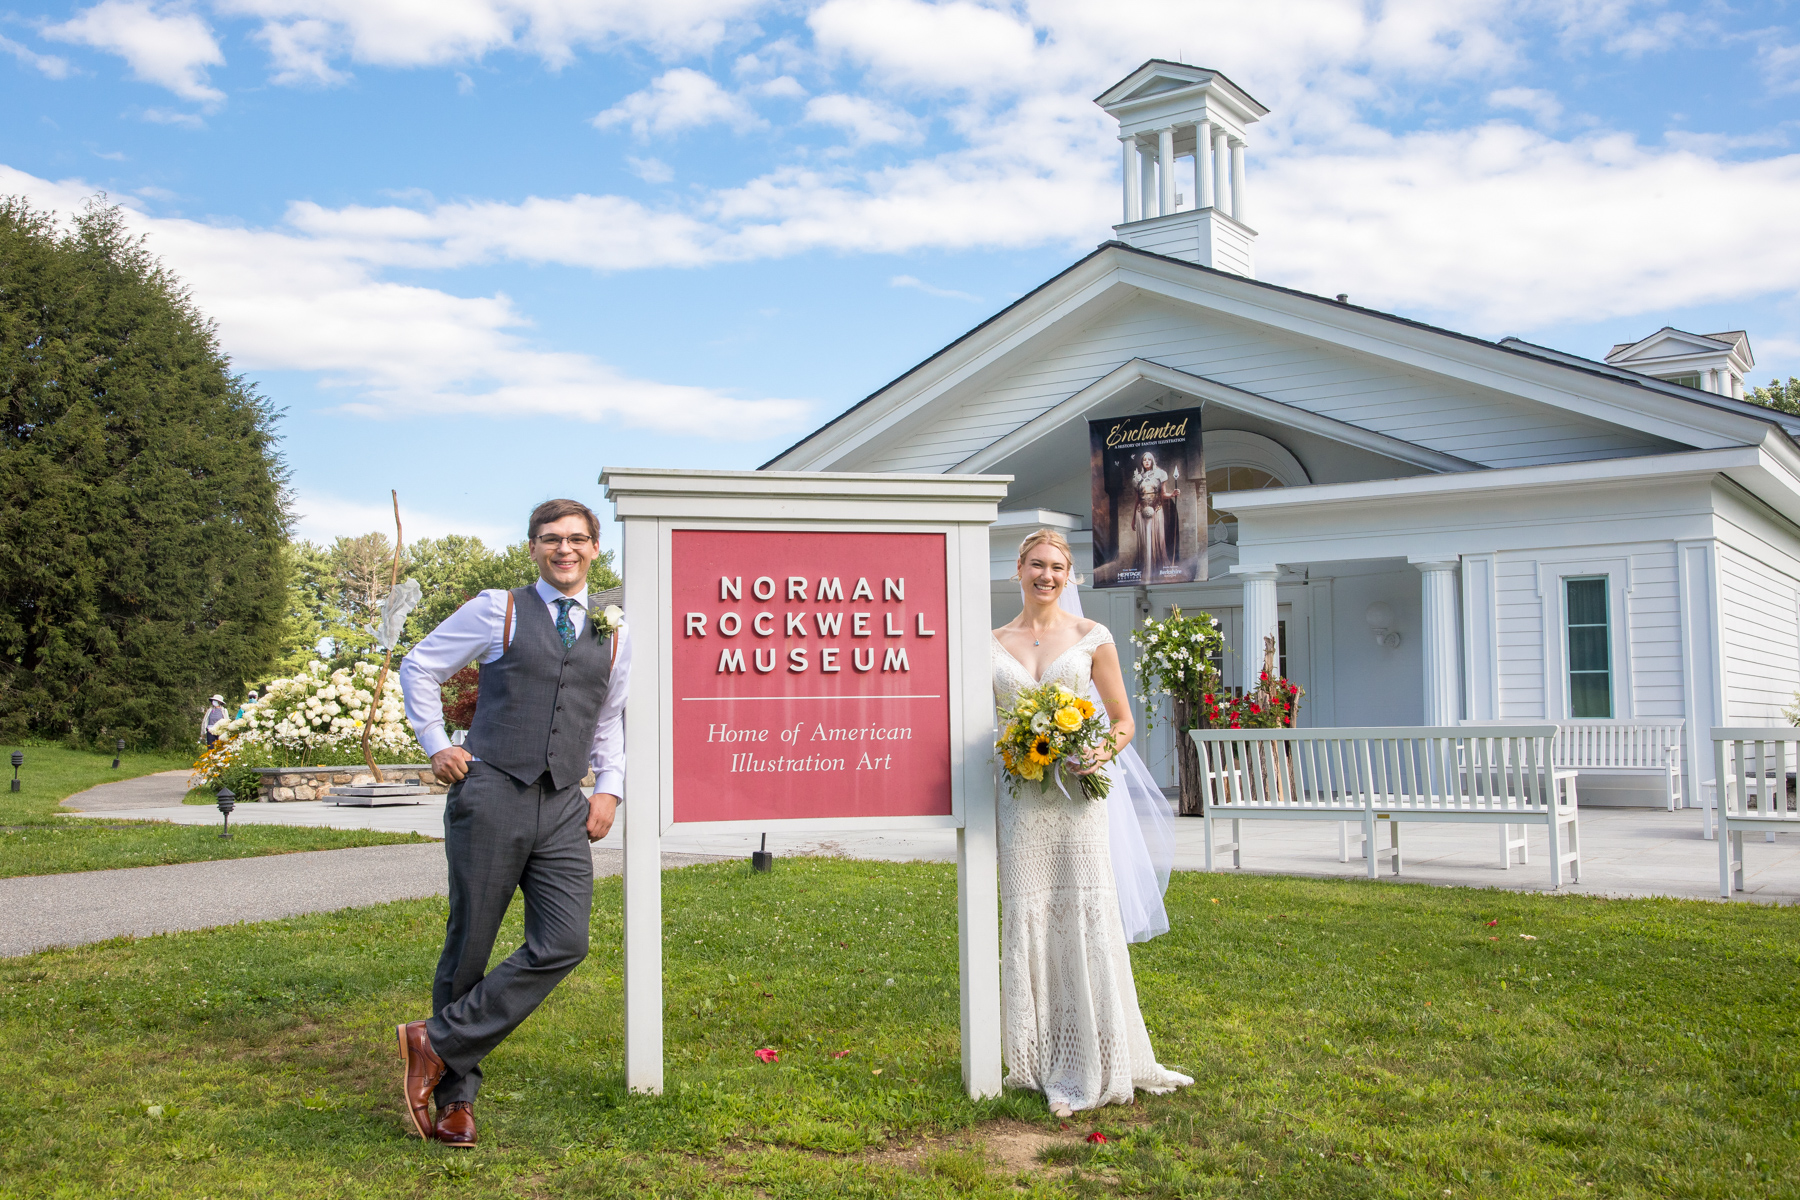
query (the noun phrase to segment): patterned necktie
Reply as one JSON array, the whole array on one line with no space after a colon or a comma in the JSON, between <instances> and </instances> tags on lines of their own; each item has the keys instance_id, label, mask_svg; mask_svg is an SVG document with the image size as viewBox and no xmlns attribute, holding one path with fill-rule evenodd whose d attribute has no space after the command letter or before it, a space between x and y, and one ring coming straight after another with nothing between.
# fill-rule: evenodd
<instances>
[{"instance_id":1,"label":"patterned necktie","mask_svg":"<svg viewBox=\"0 0 1800 1200\"><path fill-rule=\"evenodd\" d=\"M577 603L571 598L560 598L555 602L558 606L558 612L556 620L556 626L565 648L571 647L576 639L577 633L576 628L569 615L571 607Z\"/></svg>"}]
</instances>

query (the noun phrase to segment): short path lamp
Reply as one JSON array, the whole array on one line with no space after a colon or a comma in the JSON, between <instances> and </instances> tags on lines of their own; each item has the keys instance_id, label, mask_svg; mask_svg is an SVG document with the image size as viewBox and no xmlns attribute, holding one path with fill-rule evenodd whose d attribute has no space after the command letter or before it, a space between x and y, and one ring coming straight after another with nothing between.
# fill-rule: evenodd
<instances>
[{"instance_id":1,"label":"short path lamp","mask_svg":"<svg viewBox=\"0 0 1800 1200\"><path fill-rule=\"evenodd\" d=\"M18 772L24 761L24 757L21 751L14 751L11 755L11 764L15 774L11 781L10 792L17 793L22 789L18 776Z\"/></svg>"},{"instance_id":2,"label":"short path lamp","mask_svg":"<svg viewBox=\"0 0 1800 1200\"><path fill-rule=\"evenodd\" d=\"M125 742L123 738L116 739L115 757L111 765L113 769L119 769Z\"/></svg>"},{"instance_id":3,"label":"short path lamp","mask_svg":"<svg viewBox=\"0 0 1800 1200\"><path fill-rule=\"evenodd\" d=\"M754 871L761 872L768 872L772 870L773 856L766 848L767 836L765 832L762 836L761 849L752 853L752 866Z\"/></svg>"},{"instance_id":4,"label":"short path lamp","mask_svg":"<svg viewBox=\"0 0 1800 1200\"><path fill-rule=\"evenodd\" d=\"M236 805L236 795L226 786L221 786L217 794L217 806L224 819L224 826L219 838L227 839L231 837L229 829L229 818Z\"/></svg>"}]
</instances>

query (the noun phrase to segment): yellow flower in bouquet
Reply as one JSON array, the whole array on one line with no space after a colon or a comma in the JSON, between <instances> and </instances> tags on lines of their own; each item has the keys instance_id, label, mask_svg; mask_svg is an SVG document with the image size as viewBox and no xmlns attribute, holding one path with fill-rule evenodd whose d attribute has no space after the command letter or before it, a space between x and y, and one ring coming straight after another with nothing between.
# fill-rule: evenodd
<instances>
[{"instance_id":1,"label":"yellow flower in bouquet","mask_svg":"<svg viewBox=\"0 0 1800 1200\"><path fill-rule=\"evenodd\" d=\"M1087 799L1104 798L1111 784L1105 772L1087 769L1088 764L1110 757L1110 731L1094 704L1060 684L1046 683L1018 694L1009 706L998 710L1001 733L996 745L1012 791L1018 794L1020 781L1041 783L1048 775L1064 795L1071 795L1067 784L1073 782Z\"/></svg>"}]
</instances>

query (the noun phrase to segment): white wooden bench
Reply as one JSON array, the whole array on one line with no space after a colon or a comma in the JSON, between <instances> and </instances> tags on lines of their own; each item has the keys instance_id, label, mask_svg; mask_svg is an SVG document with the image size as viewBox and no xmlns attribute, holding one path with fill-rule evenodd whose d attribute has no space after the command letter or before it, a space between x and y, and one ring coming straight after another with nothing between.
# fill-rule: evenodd
<instances>
[{"instance_id":1,"label":"white wooden bench","mask_svg":"<svg viewBox=\"0 0 1800 1200\"><path fill-rule=\"evenodd\" d=\"M1711 731L1715 749L1715 781L1724 784L1716 789L1721 898L1728 898L1744 888L1743 833L1748 830L1763 830L1772 841L1774 832L1800 830L1800 808L1793 791L1796 776L1800 774L1800 729L1789 727L1716 727Z\"/></svg>"},{"instance_id":2,"label":"white wooden bench","mask_svg":"<svg viewBox=\"0 0 1800 1200\"><path fill-rule=\"evenodd\" d=\"M1609 775L1649 775L1662 780L1665 803L1671 812L1684 805L1682 747L1685 720L1652 722L1618 719L1582 719L1557 722L1552 757L1554 766L1559 770ZM1518 723L1501 720L1463 721L1462 725L1472 727L1494 727Z\"/></svg>"},{"instance_id":3,"label":"white wooden bench","mask_svg":"<svg viewBox=\"0 0 1800 1200\"><path fill-rule=\"evenodd\" d=\"M1556 771L1551 761L1554 725L1406 727L1191 731L1201 758L1207 870L1214 869L1215 852L1231 851L1234 866L1242 867L1242 820L1321 820L1360 824L1371 879L1377 877L1380 859L1387 858L1395 875L1402 872L1400 824L1411 821L1493 824L1499 826L1504 866L1512 851L1524 847L1524 826L1543 825L1549 834L1551 887L1561 887L1565 865L1579 882L1580 858L1575 775ZM1231 842L1217 843L1215 821L1231 821ZM1376 846L1376 822L1388 822L1388 846ZM1510 838L1511 827L1520 827L1520 838Z\"/></svg>"},{"instance_id":4,"label":"white wooden bench","mask_svg":"<svg viewBox=\"0 0 1800 1200\"><path fill-rule=\"evenodd\" d=\"M1604 774L1638 774L1659 777L1663 780L1664 796L1669 812L1683 806L1681 751L1685 720L1652 723L1624 720L1574 720L1559 722L1553 754L1555 767Z\"/></svg>"}]
</instances>

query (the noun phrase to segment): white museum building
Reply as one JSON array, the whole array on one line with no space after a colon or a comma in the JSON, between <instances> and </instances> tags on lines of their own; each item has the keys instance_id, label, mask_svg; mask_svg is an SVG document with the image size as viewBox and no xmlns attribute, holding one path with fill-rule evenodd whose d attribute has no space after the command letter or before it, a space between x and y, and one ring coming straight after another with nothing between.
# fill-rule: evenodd
<instances>
[{"instance_id":1,"label":"white museum building","mask_svg":"<svg viewBox=\"0 0 1800 1200\"><path fill-rule=\"evenodd\" d=\"M1264 635L1279 634L1285 674L1306 689L1300 724L1320 727L1514 721L1680 724L1688 798L1711 773L1711 726L1783 724L1800 679L1800 420L1741 399L1753 358L1744 332L1688 333L1666 327L1595 361L1513 339L1493 342L1257 280L1245 165L1249 128L1268 111L1219 72L1152 59L1097 99L1118 120L1123 159L1123 220L1099 248L765 464L769 470L1005 473L1015 477L991 542L994 623L1019 611L1013 564L1018 539L1041 524L1065 530L1085 571L1091 542L1089 420L1200 407L1207 495L1208 565L1204 583L1083 590L1086 612L1108 624L1129 664L1131 628L1176 606L1213 613L1227 633L1226 684L1261 660ZM1661 782L1639 775L1584 779L1582 803L1661 803ZM1145 747L1163 784L1174 782L1167 725Z\"/></svg>"}]
</instances>

